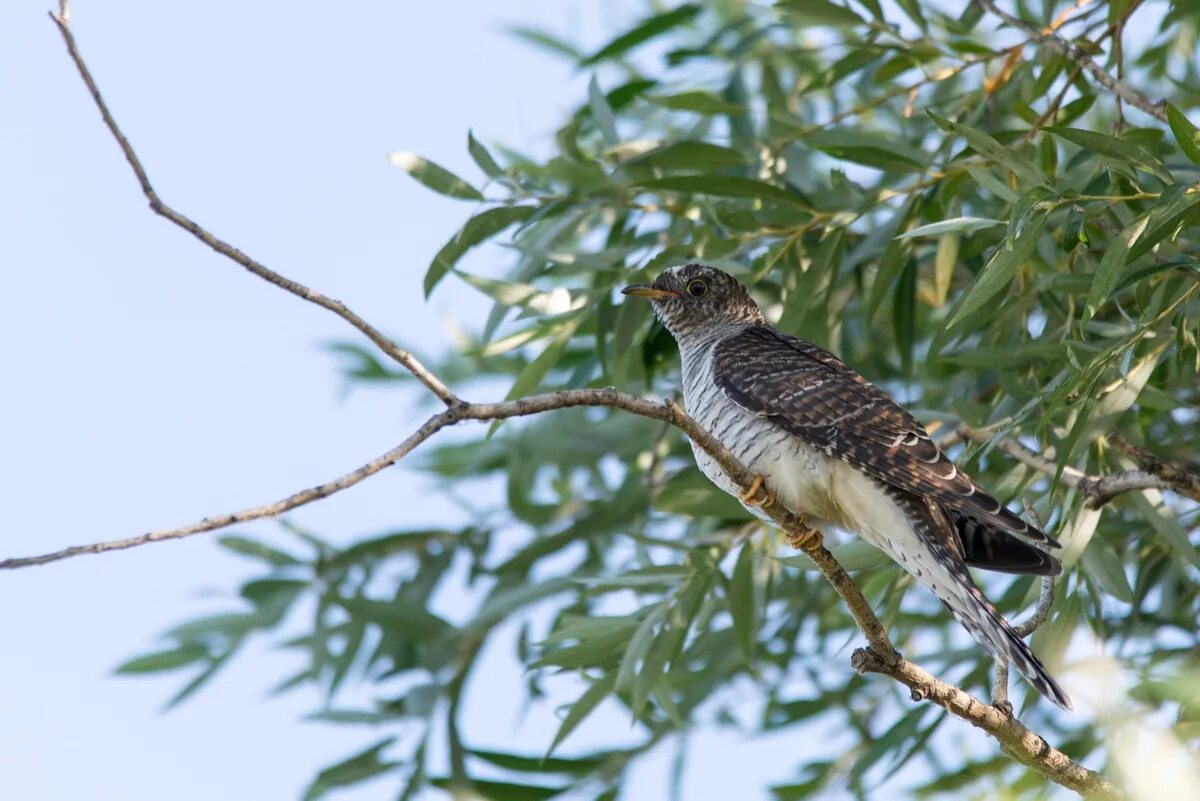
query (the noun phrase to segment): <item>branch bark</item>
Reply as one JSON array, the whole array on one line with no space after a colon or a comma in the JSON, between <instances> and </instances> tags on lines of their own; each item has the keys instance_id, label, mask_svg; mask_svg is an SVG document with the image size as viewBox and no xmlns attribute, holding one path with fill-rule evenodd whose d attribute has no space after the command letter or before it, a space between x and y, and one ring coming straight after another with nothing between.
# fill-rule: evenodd
<instances>
[{"instance_id":1,"label":"branch bark","mask_svg":"<svg viewBox=\"0 0 1200 801\"><path fill-rule=\"evenodd\" d=\"M210 518L183 527L148 533L137 537L72 547L57 552L2 561L0 568L11 569L38 565L85 554L101 553L216 530L247 521L271 517L340 492L389 467L439 431L464 420L494 420L538 414L557 409L582 406L603 406L661 420L681 430L716 461L731 479L745 490L754 485L755 476L712 436L672 401L660 403L607 388L570 390L495 403L465 403L448 386L410 354L339 301L333 300L262 265L167 205L158 197L138 156L113 117L80 54L70 28L68 3L64 0L52 18L63 36L67 50L111 134L117 141L154 213L166 218L249 271L292 294L337 314L356 328L446 404L446 409L434 415L400 444L370 462L334 480L301 491L273 503ZM859 671L885 674L909 687L914 700L928 699L994 737L1006 754L1056 783L1085 795L1107 799L1123 798L1121 791L1101 776L1077 764L1008 714L937 678L902 657L895 650L885 630L856 584L822 543L821 535L805 526L801 517L775 503L762 510L782 528L791 543L805 550L839 594L869 644L855 652L851 662Z\"/></svg>"},{"instance_id":2,"label":"branch bark","mask_svg":"<svg viewBox=\"0 0 1200 801\"><path fill-rule=\"evenodd\" d=\"M1066 41L1051 30L1040 30L1015 16L999 9L992 0L978 0L981 6L1008 24L1024 33L1030 41L1049 47L1075 63L1092 75L1096 82L1113 93L1120 99L1140 109L1161 121L1166 121L1165 105L1163 101L1156 103L1150 101L1145 95L1109 74L1092 60L1088 54L1078 47Z\"/></svg>"},{"instance_id":3,"label":"branch bark","mask_svg":"<svg viewBox=\"0 0 1200 801\"><path fill-rule=\"evenodd\" d=\"M1138 464L1139 468L1100 476L1086 474L1070 465L1064 466L1060 474L1055 461L1026 447L1013 437L1006 437L998 441L997 447L1024 464L1052 477L1058 474L1061 481L1081 493L1091 508L1099 508L1124 492L1154 489L1173 491L1193 500L1200 501L1200 473L1162 460L1117 434L1107 437L1111 444ZM993 440L994 432L971 427L964 424L955 429L957 434L972 441L985 443Z\"/></svg>"},{"instance_id":4,"label":"branch bark","mask_svg":"<svg viewBox=\"0 0 1200 801\"><path fill-rule=\"evenodd\" d=\"M90 94L104 122L120 148L153 212L181 228L217 252L233 261L255 275L302 299L332 312L360 331L385 354L410 372L448 407L458 401L453 392L416 358L344 304L270 269L168 205L159 197L139 157L113 116L79 50L69 24L69 4L63 0L57 13L49 14L63 37L68 53Z\"/></svg>"}]
</instances>

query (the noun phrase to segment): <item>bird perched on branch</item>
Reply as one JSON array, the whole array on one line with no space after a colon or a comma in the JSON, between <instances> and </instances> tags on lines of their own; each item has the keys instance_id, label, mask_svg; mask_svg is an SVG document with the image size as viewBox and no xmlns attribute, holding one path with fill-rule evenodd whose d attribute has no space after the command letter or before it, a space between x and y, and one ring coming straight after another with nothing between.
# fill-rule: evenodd
<instances>
[{"instance_id":1,"label":"bird perched on branch","mask_svg":"<svg viewBox=\"0 0 1200 801\"><path fill-rule=\"evenodd\" d=\"M741 283L725 272L696 263L667 269L652 284L628 286L623 293L650 299L657 316L677 341L681 353L685 403L688 413L759 477L745 494L703 450L692 447L700 469L717 485L751 509L777 500L817 524L829 523L855 532L880 549L931 590L993 657L1007 660L1045 697L1067 710L1071 702L1037 657L979 590L966 566L1004 572L1051 576L1062 572L1059 561L1026 539L1058 548L1058 543L995 500L945 456L920 423L882 391L823 348L772 328Z\"/></svg>"}]
</instances>

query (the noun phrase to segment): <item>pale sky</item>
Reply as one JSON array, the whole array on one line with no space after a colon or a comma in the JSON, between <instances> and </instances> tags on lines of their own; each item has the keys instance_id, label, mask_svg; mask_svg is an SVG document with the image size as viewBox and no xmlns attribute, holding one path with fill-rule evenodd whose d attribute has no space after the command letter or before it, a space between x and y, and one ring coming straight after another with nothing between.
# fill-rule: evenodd
<instances>
[{"instance_id":1,"label":"pale sky","mask_svg":"<svg viewBox=\"0 0 1200 801\"><path fill-rule=\"evenodd\" d=\"M341 474L397 443L425 413L414 391L355 391L348 396L323 342L357 337L341 320L259 281L151 213L78 78L42 3L24 1L0 8L0 228L7 302L0 323L6 391L0 394L0 500L6 513L1 558L174 526L273 499ZM478 181L465 149L466 133L536 151L547 147L554 128L584 92L587 76L502 34L505 22L541 25L593 46L607 40L628 15L599 0L413 3L170 3L76 2L72 24L92 71L166 201L268 265L343 301L411 347L433 351L443 346L447 319L471 322L483 307L470 291L447 280L428 306L420 297L421 277L434 253L471 212L471 205L434 196L387 162L388 151L409 149ZM0 575L5 651L0 662L0 797L25 801L296 799L317 771L388 732L301 722L320 702L307 692L267 701L265 690L296 670L297 662L260 642L191 701L166 715L159 711L186 674L147 679L114 678L111 669L131 655L155 649L157 634L181 620L220 610L252 566L217 547L213 534ZM293 516L336 541L445 519L456 513L420 475L399 468ZM765 785L790 779L807 746L792 733L748 742L723 733L695 737L684 797L766 798ZM504 650L472 688L467 733L480 744L543 751L557 723L548 710L520 717L521 671ZM582 750L626 736L630 721L615 710L601 710L563 749ZM622 799L662 799L673 753L668 749L647 761ZM392 799L398 792L394 777L337 798ZM491 250L475 257L483 270L503 255ZM238 530L274 536L270 523Z\"/></svg>"}]
</instances>

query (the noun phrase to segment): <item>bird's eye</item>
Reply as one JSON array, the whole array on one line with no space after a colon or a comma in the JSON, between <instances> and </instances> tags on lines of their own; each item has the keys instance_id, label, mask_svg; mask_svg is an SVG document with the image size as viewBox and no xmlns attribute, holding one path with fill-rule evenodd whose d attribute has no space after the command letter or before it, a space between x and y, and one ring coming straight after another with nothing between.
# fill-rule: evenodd
<instances>
[{"instance_id":1,"label":"bird's eye","mask_svg":"<svg viewBox=\"0 0 1200 801\"><path fill-rule=\"evenodd\" d=\"M689 295L698 298L704 296L708 291L709 287L705 281L697 279L692 281L687 285L686 289Z\"/></svg>"}]
</instances>

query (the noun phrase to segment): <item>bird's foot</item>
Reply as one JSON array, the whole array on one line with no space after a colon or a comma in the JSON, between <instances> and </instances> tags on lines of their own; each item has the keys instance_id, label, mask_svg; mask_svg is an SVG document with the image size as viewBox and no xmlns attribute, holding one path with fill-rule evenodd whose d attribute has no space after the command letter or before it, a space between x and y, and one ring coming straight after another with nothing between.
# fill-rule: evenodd
<instances>
[{"instance_id":1,"label":"bird's foot","mask_svg":"<svg viewBox=\"0 0 1200 801\"><path fill-rule=\"evenodd\" d=\"M764 509L768 508L775 502L775 496L764 485L764 477L760 474L756 474L749 488L739 497L742 503L749 506L757 506ZM760 491L764 497L759 498Z\"/></svg>"},{"instance_id":2,"label":"bird's foot","mask_svg":"<svg viewBox=\"0 0 1200 801\"><path fill-rule=\"evenodd\" d=\"M807 551L814 551L823 546L823 536L819 530L808 527L805 523L806 519L802 514L798 519L796 528L785 529L785 535L789 545L795 549Z\"/></svg>"}]
</instances>

